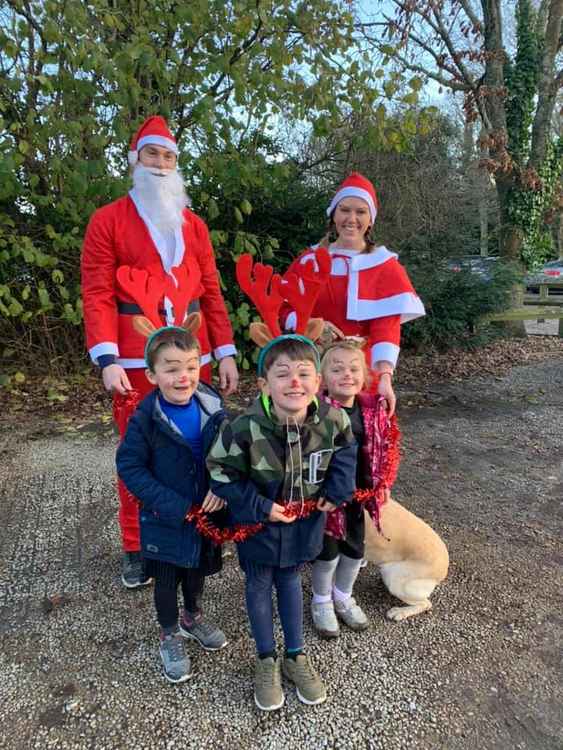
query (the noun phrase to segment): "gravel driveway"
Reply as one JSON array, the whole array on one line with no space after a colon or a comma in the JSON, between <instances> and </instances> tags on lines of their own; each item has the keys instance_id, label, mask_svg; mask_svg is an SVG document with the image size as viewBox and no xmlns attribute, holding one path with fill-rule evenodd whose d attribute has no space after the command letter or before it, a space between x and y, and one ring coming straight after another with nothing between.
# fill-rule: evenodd
<instances>
[{"instance_id":1,"label":"gravel driveway","mask_svg":"<svg viewBox=\"0 0 563 750\"><path fill-rule=\"evenodd\" d=\"M228 633L229 646L217 654L206 654L189 645L197 675L182 686L169 685L160 674L151 591L127 592L119 584L119 552L112 473L115 436L90 424L75 434L51 434L49 424L4 436L0 474L0 599L2 748L105 748L113 750L151 748L274 750L441 748L464 750L529 748L544 750L563 749L563 597L561 532L563 485L563 358L514 369L507 375L400 391L400 415L404 438L404 457L394 496L433 525L450 548L451 574L433 597L434 610L402 623L386 622L383 614L393 603L372 565L361 572L356 595L372 620L369 630L360 634L346 632L333 644L317 640L306 618L306 637L310 653L329 683L329 701L316 709L302 706L289 688L285 708L273 715L260 714L252 701L253 650L244 610L242 579L233 554L226 558L223 572L208 582L208 612ZM305 575L306 598L310 594L309 571Z\"/></svg>"}]
</instances>

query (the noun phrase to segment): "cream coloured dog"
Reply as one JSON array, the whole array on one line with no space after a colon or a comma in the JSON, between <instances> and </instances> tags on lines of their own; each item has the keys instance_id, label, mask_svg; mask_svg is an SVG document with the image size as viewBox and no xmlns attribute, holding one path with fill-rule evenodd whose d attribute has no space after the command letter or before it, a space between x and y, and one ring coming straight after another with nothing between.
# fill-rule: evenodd
<instances>
[{"instance_id":1,"label":"cream coloured dog","mask_svg":"<svg viewBox=\"0 0 563 750\"><path fill-rule=\"evenodd\" d=\"M435 588L447 575L449 563L448 551L443 541L431 527L396 501L389 499L380 507L380 533L366 511L365 559L378 565L385 585L391 594L404 602L408 606L397 606L387 610L386 617L397 622L431 609L432 605L429 598Z\"/></svg>"}]
</instances>

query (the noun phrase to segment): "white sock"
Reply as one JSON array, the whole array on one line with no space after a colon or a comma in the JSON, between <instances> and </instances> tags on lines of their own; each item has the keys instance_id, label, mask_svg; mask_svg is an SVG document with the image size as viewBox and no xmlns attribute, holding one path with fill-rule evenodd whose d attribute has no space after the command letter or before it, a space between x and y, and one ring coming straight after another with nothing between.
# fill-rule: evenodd
<instances>
[{"instance_id":1,"label":"white sock","mask_svg":"<svg viewBox=\"0 0 563 750\"><path fill-rule=\"evenodd\" d=\"M339 558L338 557L333 560L328 561L320 560L316 560L313 565L312 572L313 603L318 604L332 601L332 589L334 574L337 567Z\"/></svg>"},{"instance_id":2,"label":"white sock","mask_svg":"<svg viewBox=\"0 0 563 750\"><path fill-rule=\"evenodd\" d=\"M339 558L339 562L334 577L334 590L336 599L343 601L351 597L354 585L359 573L361 564L361 559L357 559L351 558L345 555L341 554Z\"/></svg>"},{"instance_id":3,"label":"white sock","mask_svg":"<svg viewBox=\"0 0 563 750\"><path fill-rule=\"evenodd\" d=\"M332 596L331 594L327 595L319 595L314 592L313 591L312 603L315 604L319 604L332 602Z\"/></svg>"},{"instance_id":4,"label":"white sock","mask_svg":"<svg viewBox=\"0 0 563 750\"><path fill-rule=\"evenodd\" d=\"M351 593L341 592L335 585L333 588L333 597L335 601L343 602L347 602L351 597Z\"/></svg>"}]
</instances>

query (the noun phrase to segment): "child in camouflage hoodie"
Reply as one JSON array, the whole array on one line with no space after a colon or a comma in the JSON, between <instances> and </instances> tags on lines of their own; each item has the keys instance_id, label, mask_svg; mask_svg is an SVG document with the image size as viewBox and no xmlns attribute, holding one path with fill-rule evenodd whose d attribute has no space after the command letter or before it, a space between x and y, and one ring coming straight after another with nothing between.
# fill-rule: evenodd
<instances>
[{"instance_id":1,"label":"child in camouflage hoodie","mask_svg":"<svg viewBox=\"0 0 563 750\"><path fill-rule=\"evenodd\" d=\"M312 341L294 333L273 339L260 353L259 367L261 395L247 411L229 424L224 424L207 458L212 491L226 501L232 520L240 524L263 523L263 529L238 545L239 561L244 572L247 610L258 654L255 676L255 702L263 710L276 710L284 704L284 696L281 684L281 672L296 685L298 698L310 706L326 700L325 686L304 652L303 635L303 599L300 569L304 562L314 560L322 549L326 512L351 499L355 486L357 448L347 414L317 400L316 395L320 382L318 353ZM283 667L277 657L274 637L272 595L274 586L285 643ZM287 504L299 510L296 518L287 514ZM315 509L309 514L302 512L305 507Z\"/></svg>"}]
</instances>

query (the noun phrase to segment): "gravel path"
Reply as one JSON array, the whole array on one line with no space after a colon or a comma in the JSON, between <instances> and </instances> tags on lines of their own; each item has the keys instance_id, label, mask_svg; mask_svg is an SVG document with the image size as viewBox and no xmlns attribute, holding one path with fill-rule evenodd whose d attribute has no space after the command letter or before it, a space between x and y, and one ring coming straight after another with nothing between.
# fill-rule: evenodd
<instances>
[{"instance_id":1,"label":"gravel path","mask_svg":"<svg viewBox=\"0 0 563 750\"><path fill-rule=\"evenodd\" d=\"M259 713L252 701L253 651L244 610L242 578L233 554L226 558L224 571L208 582L208 612L227 632L230 646L217 654L206 654L189 645L197 675L182 686L170 686L160 675L151 591L126 592L119 583L119 553L112 474L115 437L87 426L75 435L48 435L49 425L5 436L2 446L0 517L0 697L4 718L1 748L89 748L114 750L148 748L275 750L442 748L457 750L529 748L547 750L563 748L563 605L561 532L563 484L563 358L512 370L506 377L437 384L423 390L403 390L400 397L405 453L394 497L429 521L445 540L450 550L451 574L433 597L434 610L402 623L385 622L384 613L393 603L372 565L361 572L356 593L371 619L370 629L361 635L346 632L333 644L318 640L305 620L309 652L329 683L329 701L316 709L302 706L289 688L284 708L272 716ZM310 592L308 570L305 575L307 600Z\"/></svg>"}]
</instances>

